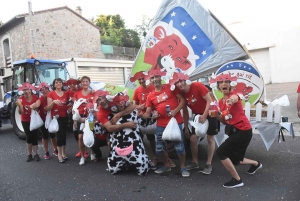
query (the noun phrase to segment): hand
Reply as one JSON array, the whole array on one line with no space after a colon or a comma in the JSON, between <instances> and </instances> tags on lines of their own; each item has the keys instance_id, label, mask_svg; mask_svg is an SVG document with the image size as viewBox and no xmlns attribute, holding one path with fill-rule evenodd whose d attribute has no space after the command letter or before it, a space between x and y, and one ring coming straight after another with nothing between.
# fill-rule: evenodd
<instances>
[{"instance_id":1,"label":"hand","mask_svg":"<svg viewBox=\"0 0 300 201\"><path fill-rule=\"evenodd\" d=\"M145 108L145 103L140 105L136 108L139 110L144 110Z\"/></svg>"},{"instance_id":2,"label":"hand","mask_svg":"<svg viewBox=\"0 0 300 201\"><path fill-rule=\"evenodd\" d=\"M204 123L206 119L205 115L201 115L198 121L200 121L198 122L203 124Z\"/></svg>"},{"instance_id":3,"label":"hand","mask_svg":"<svg viewBox=\"0 0 300 201\"><path fill-rule=\"evenodd\" d=\"M131 121L132 122L128 122L127 125L128 127L133 129L137 127L137 122Z\"/></svg>"},{"instance_id":4,"label":"hand","mask_svg":"<svg viewBox=\"0 0 300 201\"><path fill-rule=\"evenodd\" d=\"M188 139L190 139L190 133L188 128L185 128L184 131L185 137Z\"/></svg>"},{"instance_id":5,"label":"hand","mask_svg":"<svg viewBox=\"0 0 300 201\"><path fill-rule=\"evenodd\" d=\"M152 112L152 119L157 119L161 116L160 115L156 110Z\"/></svg>"},{"instance_id":6,"label":"hand","mask_svg":"<svg viewBox=\"0 0 300 201\"><path fill-rule=\"evenodd\" d=\"M229 106L233 105L234 103L234 102L233 98L228 98L226 101L226 105Z\"/></svg>"},{"instance_id":7,"label":"hand","mask_svg":"<svg viewBox=\"0 0 300 201\"><path fill-rule=\"evenodd\" d=\"M20 100L16 100L16 105L20 107L22 106L22 101Z\"/></svg>"},{"instance_id":8,"label":"hand","mask_svg":"<svg viewBox=\"0 0 300 201\"><path fill-rule=\"evenodd\" d=\"M62 104L60 100L54 100L53 103L59 106L63 105Z\"/></svg>"},{"instance_id":9,"label":"hand","mask_svg":"<svg viewBox=\"0 0 300 201\"><path fill-rule=\"evenodd\" d=\"M167 116L174 117L176 114L175 110L171 110L169 114L167 114L169 115Z\"/></svg>"},{"instance_id":10,"label":"hand","mask_svg":"<svg viewBox=\"0 0 300 201\"><path fill-rule=\"evenodd\" d=\"M117 123L120 117L120 115L119 114L115 114L114 116L110 121L112 125L115 125L116 123L116 121Z\"/></svg>"}]
</instances>

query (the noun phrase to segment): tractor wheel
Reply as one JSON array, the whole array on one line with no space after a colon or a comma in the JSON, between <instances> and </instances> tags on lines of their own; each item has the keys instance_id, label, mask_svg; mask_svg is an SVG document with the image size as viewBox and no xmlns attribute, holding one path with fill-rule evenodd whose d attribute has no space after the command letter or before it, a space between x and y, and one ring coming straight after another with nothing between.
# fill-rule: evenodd
<instances>
[{"instance_id":1,"label":"tractor wheel","mask_svg":"<svg viewBox=\"0 0 300 201\"><path fill-rule=\"evenodd\" d=\"M26 138L26 137L21 121L21 116L18 111L18 105L17 107L16 103L12 103L12 105L11 120L15 134L21 139L25 140Z\"/></svg>"}]
</instances>

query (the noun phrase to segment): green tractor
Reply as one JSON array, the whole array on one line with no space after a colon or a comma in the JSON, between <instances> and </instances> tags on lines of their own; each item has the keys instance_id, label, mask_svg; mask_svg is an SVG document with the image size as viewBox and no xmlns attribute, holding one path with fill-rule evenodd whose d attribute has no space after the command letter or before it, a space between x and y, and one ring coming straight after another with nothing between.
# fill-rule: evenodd
<instances>
[{"instance_id":1,"label":"green tractor","mask_svg":"<svg viewBox=\"0 0 300 201\"><path fill-rule=\"evenodd\" d=\"M28 59L14 62L12 68L12 75L4 78L2 83L4 92L3 106L0 110L0 127L2 127L2 124L12 124L15 133L21 140L26 138L21 122L20 114L18 112L17 106L15 102L18 97L18 84L22 84L26 82L37 85L42 82L50 83L51 84L54 79L58 77L65 80L69 77L68 72L66 68L66 63L60 61L50 60L40 60L34 58ZM4 70L2 67L1 74L4 77Z\"/></svg>"}]
</instances>

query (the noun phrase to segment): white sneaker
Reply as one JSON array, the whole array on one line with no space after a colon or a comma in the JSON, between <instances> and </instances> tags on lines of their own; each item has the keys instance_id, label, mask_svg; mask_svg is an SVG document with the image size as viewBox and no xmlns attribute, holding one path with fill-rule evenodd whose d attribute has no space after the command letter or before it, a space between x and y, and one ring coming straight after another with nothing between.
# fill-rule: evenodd
<instances>
[{"instance_id":1,"label":"white sneaker","mask_svg":"<svg viewBox=\"0 0 300 201\"><path fill-rule=\"evenodd\" d=\"M80 165L84 165L85 163L85 158L83 157L81 157L79 164Z\"/></svg>"},{"instance_id":2,"label":"white sneaker","mask_svg":"<svg viewBox=\"0 0 300 201\"><path fill-rule=\"evenodd\" d=\"M94 161L95 157L95 156L96 155L92 154L89 156L91 157L91 161Z\"/></svg>"}]
</instances>

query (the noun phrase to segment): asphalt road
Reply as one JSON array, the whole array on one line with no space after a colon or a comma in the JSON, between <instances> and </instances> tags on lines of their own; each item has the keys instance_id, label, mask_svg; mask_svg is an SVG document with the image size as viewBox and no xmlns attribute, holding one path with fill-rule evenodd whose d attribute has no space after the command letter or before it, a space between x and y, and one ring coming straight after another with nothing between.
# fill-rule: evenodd
<instances>
[{"instance_id":1,"label":"asphalt road","mask_svg":"<svg viewBox=\"0 0 300 201\"><path fill-rule=\"evenodd\" d=\"M262 200L266 201L283 200L300 200L300 176L299 172L300 162L300 137L293 138L289 135L285 136L285 142L279 143L275 141L268 152L259 135L254 135L245 157L262 161L263 167L253 175L246 174L247 166L238 166L237 169L245 184L244 188L226 189L221 185L231 179L230 175L215 156L213 160L213 171L211 175L204 175L194 170L189 178L182 178L179 172L179 168L173 168L171 172L165 175L158 175L151 171L147 176L139 176L133 171L115 175L111 175L105 171L107 152L106 148L102 148L104 157L98 164L89 160L85 166L79 166L79 159L75 158L78 149L72 134L68 133L67 146L67 152L70 160L65 164L59 164L57 158L53 157L49 160L43 160L39 162L25 162L26 158L25 141L17 139L10 125L4 125L0 133L0 200L115 200L213 200ZM199 146L199 163L205 165L207 144L205 140ZM287 92L286 88L273 84L274 90L267 86L268 98L274 96L281 91ZM296 115L288 120L293 120L297 125L298 118L294 107L290 111ZM179 164L178 158L174 158L174 163ZM41 146L39 152L42 157L43 151ZM291 105L295 100L290 98ZM295 88L290 92L295 94ZM188 155L187 160L192 159Z\"/></svg>"}]
</instances>

